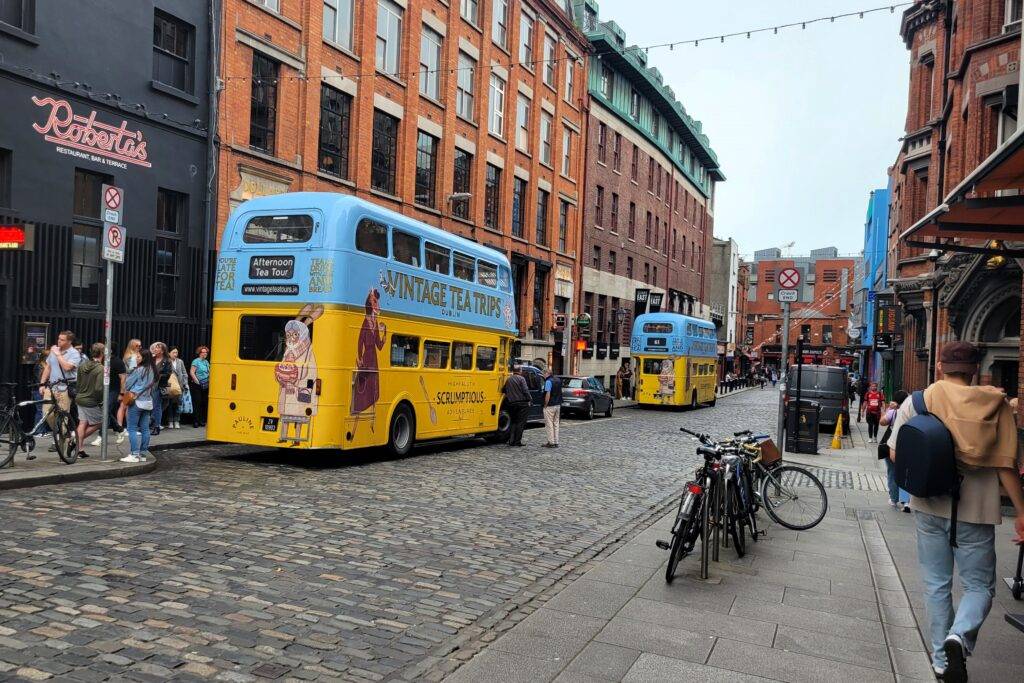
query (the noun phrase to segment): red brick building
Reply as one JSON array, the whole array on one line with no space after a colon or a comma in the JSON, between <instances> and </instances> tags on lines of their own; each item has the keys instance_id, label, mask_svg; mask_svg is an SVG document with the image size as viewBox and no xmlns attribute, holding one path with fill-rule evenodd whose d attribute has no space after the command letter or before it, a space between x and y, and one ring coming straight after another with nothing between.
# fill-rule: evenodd
<instances>
[{"instance_id":1,"label":"red brick building","mask_svg":"<svg viewBox=\"0 0 1024 683\"><path fill-rule=\"evenodd\" d=\"M587 41L575 26L568 3L551 0L507 1L381 0L225 0L223 4L217 223L221 231L231 209L250 197L289 191L349 192L502 251L512 259L524 356L561 364L561 347L555 347L554 310L571 312L578 262L583 140L585 132Z\"/></svg>"},{"instance_id":2,"label":"red brick building","mask_svg":"<svg viewBox=\"0 0 1024 683\"><path fill-rule=\"evenodd\" d=\"M856 349L849 346L848 330L857 276L855 258L838 258L834 247L813 251L810 258L782 258L777 250L764 250L750 266L750 284L746 307L746 339L750 340L752 358L777 368L781 357L782 315L780 303L775 299L776 279L782 268L796 267L800 272L799 301L791 304L788 338L791 353L795 351L797 340L803 338L806 361L824 364L850 364Z\"/></svg>"},{"instance_id":3,"label":"red brick building","mask_svg":"<svg viewBox=\"0 0 1024 683\"><path fill-rule=\"evenodd\" d=\"M1006 259L994 269L983 255L928 250L908 245L898 237L937 207L958 183L1016 131L1018 114L1021 7L1019 0L967 0L959 2L917 2L903 13L901 35L910 53L910 83L905 138L891 172L889 262L899 314L895 353L896 371L904 389L923 388L934 375L935 361L943 343L952 340L969 340L983 348L981 381L1004 387L1011 396L1017 395L1021 299L1021 270L1015 259Z\"/></svg>"},{"instance_id":4,"label":"red brick building","mask_svg":"<svg viewBox=\"0 0 1024 683\"><path fill-rule=\"evenodd\" d=\"M590 105L587 128L586 191L583 214L582 283L582 310L591 316L592 324L579 332L587 347L581 353L580 372L604 378L607 384L628 353L637 290L648 290L654 300L662 296L661 310L676 311L708 319L708 265L711 255L715 183L725 179L700 123L687 113L657 69L648 66L646 52L626 45L624 32L613 21L598 22L595 3L587 1L583 21L584 30L600 59L591 58L589 68Z\"/></svg>"}]
</instances>

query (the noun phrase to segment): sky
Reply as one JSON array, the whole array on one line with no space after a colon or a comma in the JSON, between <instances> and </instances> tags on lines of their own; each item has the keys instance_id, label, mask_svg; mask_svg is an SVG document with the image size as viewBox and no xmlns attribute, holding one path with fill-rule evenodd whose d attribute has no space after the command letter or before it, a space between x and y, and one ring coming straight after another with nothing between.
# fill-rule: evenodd
<instances>
[{"instance_id":1,"label":"sky","mask_svg":"<svg viewBox=\"0 0 1024 683\"><path fill-rule=\"evenodd\" d=\"M892 13L885 11L782 30L704 43L649 50L648 65L657 67L689 114L701 121L727 180L717 185L714 236L737 240L741 255L795 241L792 255L805 255L813 248L836 246L841 254L856 254L863 250L863 229L870 190L887 186L887 169L896 159L904 129L908 91L909 55L898 33L902 7ZM874 8L886 3L877 0L600 0L600 21L613 20L626 32L626 43L643 46L742 31Z\"/></svg>"}]
</instances>

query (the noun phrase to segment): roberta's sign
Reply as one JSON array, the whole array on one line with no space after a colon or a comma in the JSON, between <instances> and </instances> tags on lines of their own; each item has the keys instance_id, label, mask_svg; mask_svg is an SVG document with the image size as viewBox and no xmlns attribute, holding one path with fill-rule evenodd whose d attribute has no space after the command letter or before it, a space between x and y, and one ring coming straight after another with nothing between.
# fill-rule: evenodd
<instances>
[{"instance_id":1,"label":"roberta's sign","mask_svg":"<svg viewBox=\"0 0 1024 683\"><path fill-rule=\"evenodd\" d=\"M34 123L32 127L45 140L55 145L59 153L65 154L124 169L130 164L149 168L147 146L141 130L129 130L127 121L123 119L118 127L98 120L95 109L87 115L76 114L68 101L32 96L33 103L45 111L45 119L42 124Z\"/></svg>"}]
</instances>

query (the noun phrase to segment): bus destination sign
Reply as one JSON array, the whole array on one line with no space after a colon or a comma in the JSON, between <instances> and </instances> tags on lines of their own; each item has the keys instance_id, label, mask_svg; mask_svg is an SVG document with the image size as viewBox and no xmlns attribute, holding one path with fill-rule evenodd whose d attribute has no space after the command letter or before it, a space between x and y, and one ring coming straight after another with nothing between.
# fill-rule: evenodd
<instances>
[{"instance_id":1,"label":"bus destination sign","mask_svg":"<svg viewBox=\"0 0 1024 683\"><path fill-rule=\"evenodd\" d=\"M294 268L295 260L294 256L252 256L250 260L249 273L249 279L292 279L294 275Z\"/></svg>"}]
</instances>

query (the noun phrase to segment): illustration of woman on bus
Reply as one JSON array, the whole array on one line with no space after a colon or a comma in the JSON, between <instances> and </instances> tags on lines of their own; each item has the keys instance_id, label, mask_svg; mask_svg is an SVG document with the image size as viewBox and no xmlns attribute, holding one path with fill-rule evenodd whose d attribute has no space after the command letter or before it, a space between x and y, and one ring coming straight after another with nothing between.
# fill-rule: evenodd
<instances>
[{"instance_id":1,"label":"illustration of woman on bus","mask_svg":"<svg viewBox=\"0 0 1024 683\"><path fill-rule=\"evenodd\" d=\"M675 381L673 361L668 358L664 358L661 362L660 374L658 379L659 383L658 395L662 397L673 397L675 392Z\"/></svg>"},{"instance_id":2,"label":"illustration of woman on bus","mask_svg":"<svg viewBox=\"0 0 1024 683\"><path fill-rule=\"evenodd\" d=\"M295 319L285 323L285 349L282 361L275 366L275 377L280 385L279 406L281 429L278 441L296 443L309 439L310 433L303 434L303 425L308 425L317 411L317 397L314 388L317 378L317 366L311 343L310 326L323 312L322 306L306 305Z\"/></svg>"},{"instance_id":3,"label":"illustration of woman on bus","mask_svg":"<svg viewBox=\"0 0 1024 683\"><path fill-rule=\"evenodd\" d=\"M350 414L358 420L364 412L373 408L379 399L380 391L377 354L384 346L386 335L386 325L378 319L380 308L380 294L376 288L370 288L365 303L365 317L361 327L357 343L356 371L354 375ZM372 432L374 427L372 412L369 416Z\"/></svg>"}]
</instances>

